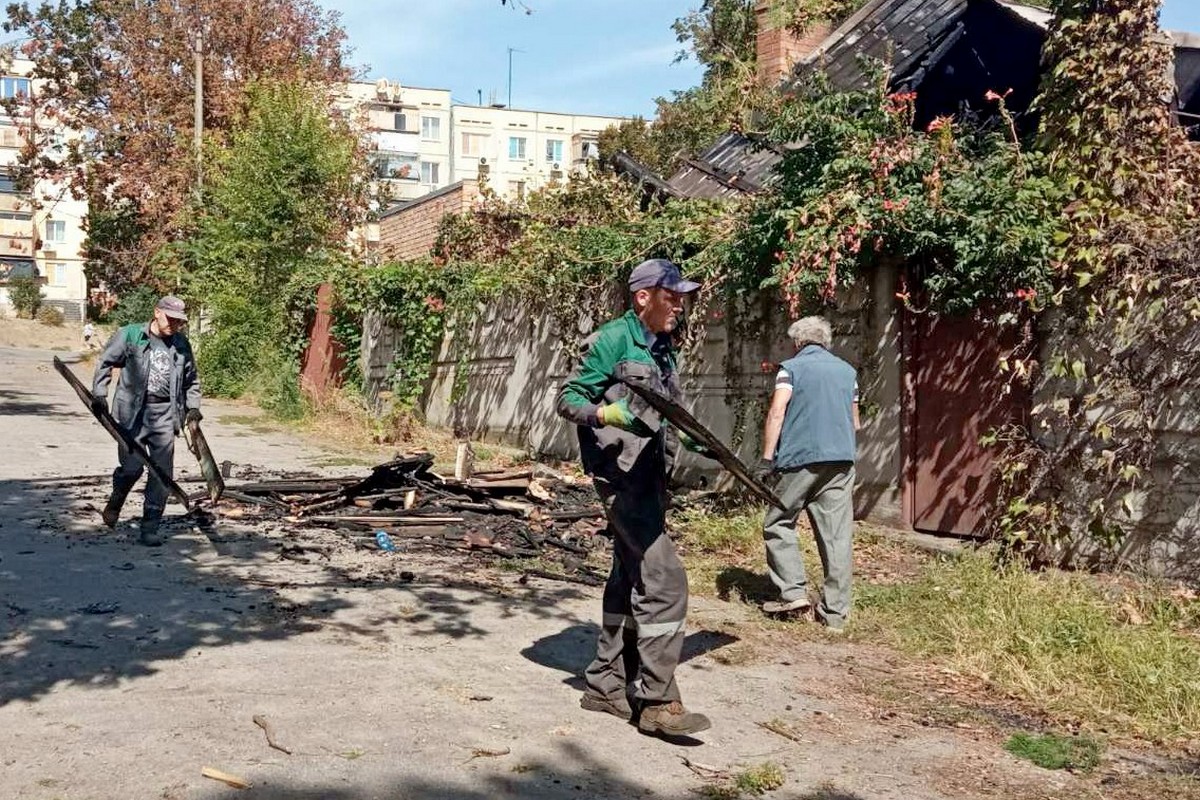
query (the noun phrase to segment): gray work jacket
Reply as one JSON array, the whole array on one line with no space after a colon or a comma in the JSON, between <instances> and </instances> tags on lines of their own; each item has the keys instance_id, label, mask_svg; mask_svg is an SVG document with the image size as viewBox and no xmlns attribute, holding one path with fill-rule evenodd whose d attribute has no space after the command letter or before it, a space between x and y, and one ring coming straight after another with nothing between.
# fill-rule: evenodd
<instances>
[{"instance_id":1,"label":"gray work jacket","mask_svg":"<svg viewBox=\"0 0 1200 800\"><path fill-rule=\"evenodd\" d=\"M95 397L107 397L113 367L122 368L113 403L113 416L122 427L133 430L145 403L150 361L150 340L149 323L125 325L116 331L105 347L95 371L92 392ZM200 409L201 393L194 356L189 343L181 333L162 340L173 357L170 384L170 401L175 413L175 433L180 431L187 410Z\"/></svg>"}]
</instances>

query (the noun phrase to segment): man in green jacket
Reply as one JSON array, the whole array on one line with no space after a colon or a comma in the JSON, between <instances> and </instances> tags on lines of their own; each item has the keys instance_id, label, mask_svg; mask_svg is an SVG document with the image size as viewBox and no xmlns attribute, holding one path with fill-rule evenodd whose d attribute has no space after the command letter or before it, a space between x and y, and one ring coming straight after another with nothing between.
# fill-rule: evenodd
<instances>
[{"instance_id":1,"label":"man in green jacket","mask_svg":"<svg viewBox=\"0 0 1200 800\"><path fill-rule=\"evenodd\" d=\"M671 335L682 317L684 297L700 288L697 283L683 279L678 267L666 259L653 259L636 266L628 280L634 309L600 327L584 343L581 363L558 393L557 413L577 425L583 467L592 477L605 510L613 543L613 565L604 591L602 625L595 659L586 670L587 689L581 701L582 707L632 720L635 714L626 693L630 689L641 710L636 723L643 732L670 735L690 735L710 728L707 717L684 709L675 677L683 643L688 591L686 571L666 531L667 479L681 438L622 382L632 381L679 401L682 393Z\"/></svg>"},{"instance_id":2,"label":"man in green jacket","mask_svg":"<svg viewBox=\"0 0 1200 800\"><path fill-rule=\"evenodd\" d=\"M201 419L200 406L201 393L193 353L187 340L180 331L187 320L183 300L168 295L158 301L151 322L127 325L117 330L104 349L95 370L92 392L93 409L108 409L108 392L113 367L121 369L114 397L113 414L116 421L131 437L145 448L151 458L169 477L173 472L174 440L186 421ZM144 469L140 460L121 446L118 452L119 464L113 474L113 491L102 513L102 521L110 528L115 527L123 504ZM140 531L140 543L150 546L162 545L159 529L169 490L151 475L147 482Z\"/></svg>"}]
</instances>

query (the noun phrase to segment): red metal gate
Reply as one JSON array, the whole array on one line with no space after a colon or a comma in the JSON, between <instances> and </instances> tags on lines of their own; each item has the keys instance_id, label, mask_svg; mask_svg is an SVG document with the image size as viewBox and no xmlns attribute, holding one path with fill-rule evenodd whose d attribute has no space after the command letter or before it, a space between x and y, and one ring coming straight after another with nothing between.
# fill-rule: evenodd
<instances>
[{"instance_id":1,"label":"red metal gate","mask_svg":"<svg viewBox=\"0 0 1200 800\"><path fill-rule=\"evenodd\" d=\"M907 410L907 512L913 527L922 531L968 535L982 533L998 488L994 467L995 450L980 444L980 438L999 426L1028 417L1028 393L1012 386L1009 374L1000 369L999 360L1011 353L1019 335L1012 325L1002 328L991 321L992 314L978 312L970 316L954 317L906 313Z\"/></svg>"}]
</instances>

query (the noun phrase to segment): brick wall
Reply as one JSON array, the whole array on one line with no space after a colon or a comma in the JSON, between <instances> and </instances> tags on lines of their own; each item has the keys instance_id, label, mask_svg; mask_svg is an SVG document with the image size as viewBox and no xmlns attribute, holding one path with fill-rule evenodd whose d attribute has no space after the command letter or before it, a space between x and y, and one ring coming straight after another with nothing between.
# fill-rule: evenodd
<instances>
[{"instance_id":1,"label":"brick wall","mask_svg":"<svg viewBox=\"0 0 1200 800\"><path fill-rule=\"evenodd\" d=\"M813 26L801 37L797 37L788 30L776 27L771 18L772 0L760 0L756 7L757 33L756 52L759 80L766 85L774 86L791 74L794 65L816 49L832 31L832 24L820 23Z\"/></svg>"},{"instance_id":2,"label":"brick wall","mask_svg":"<svg viewBox=\"0 0 1200 800\"><path fill-rule=\"evenodd\" d=\"M443 217L448 214L457 214L469 209L480 196L476 181L462 181L409 203L397 210L386 215L380 221L380 237L378 247L381 260L388 261L412 259L427 255L436 240L438 228Z\"/></svg>"}]
</instances>

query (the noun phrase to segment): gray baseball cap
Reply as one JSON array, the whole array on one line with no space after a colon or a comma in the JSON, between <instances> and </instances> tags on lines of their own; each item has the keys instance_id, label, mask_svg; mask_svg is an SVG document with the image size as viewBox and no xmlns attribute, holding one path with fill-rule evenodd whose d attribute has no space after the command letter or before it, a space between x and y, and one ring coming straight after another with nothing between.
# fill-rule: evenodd
<instances>
[{"instance_id":1,"label":"gray baseball cap","mask_svg":"<svg viewBox=\"0 0 1200 800\"><path fill-rule=\"evenodd\" d=\"M669 260L665 259L651 259L643 262L633 269L629 279L628 285L631 292L642 289L657 288L663 288L685 294L693 292L701 288L701 284L684 279L678 266Z\"/></svg>"},{"instance_id":2,"label":"gray baseball cap","mask_svg":"<svg viewBox=\"0 0 1200 800\"><path fill-rule=\"evenodd\" d=\"M160 299L156 305L157 308L163 311L165 315L172 318L187 321L187 316L184 301L177 297L173 296L165 296Z\"/></svg>"}]
</instances>

